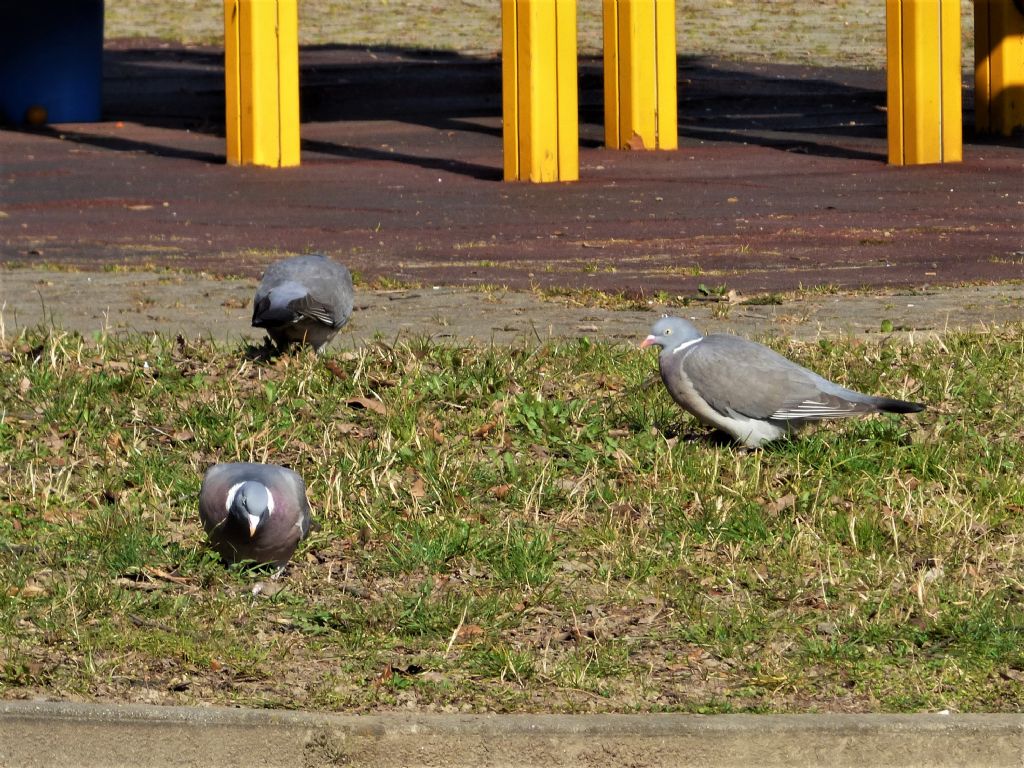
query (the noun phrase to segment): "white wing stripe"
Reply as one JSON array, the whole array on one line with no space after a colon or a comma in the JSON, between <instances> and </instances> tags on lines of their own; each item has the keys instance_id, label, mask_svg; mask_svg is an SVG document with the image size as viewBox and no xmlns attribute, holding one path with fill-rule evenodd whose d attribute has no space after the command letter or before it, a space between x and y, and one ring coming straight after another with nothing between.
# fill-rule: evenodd
<instances>
[{"instance_id":1,"label":"white wing stripe","mask_svg":"<svg viewBox=\"0 0 1024 768\"><path fill-rule=\"evenodd\" d=\"M851 416L856 414L855 405L851 403L845 407L840 407L814 401L805 401L801 403L775 411L769 418L778 419L797 418L832 417Z\"/></svg>"}]
</instances>

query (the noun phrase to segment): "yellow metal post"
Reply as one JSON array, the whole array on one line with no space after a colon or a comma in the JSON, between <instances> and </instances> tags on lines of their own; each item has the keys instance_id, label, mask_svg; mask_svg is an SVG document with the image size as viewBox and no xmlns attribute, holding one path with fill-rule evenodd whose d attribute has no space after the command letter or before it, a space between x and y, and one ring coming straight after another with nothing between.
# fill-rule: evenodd
<instances>
[{"instance_id":1,"label":"yellow metal post","mask_svg":"<svg viewBox=\"0 0 1024 768\"><path fill-rule=\"evenodd\" d=\"M631 149L676 149L678 145L675 9L675 0L603 0L605 119L605 142L608 147Z\"/></svg>"},{"instance_id":2,"label":"yellow metal post","mask_svg":"<svg viewBox=\"0 0 1024 768\"><path fill-rule=\"evenodd\" d=\"M960 51L960 0L886 0L888 117L888 159L891 164L918 164L961 161L962 157L962 110Z\"/></svg>"},{"instance_id":3,"label":"yellow metal post","mask_svg":"<svg viewBox=\"0 0 1024 768\"><path fill-rule=\"evenodd\" d=\"M300 159L298 72L298 29L297 0L224 0L225 26L225 80L227 159L229 164L279 167L299 165Z\"/></svg>"},{"instance_id":4,"label":"yellow metal post","mask_svg":"<svg viewBox=\"0 0 1024 768\"><path fill-rule=\"evenodd\" d=\"M536 182L570 181L579 179L578 134L578 95L576 53L576 0L502 0L502 51L504 180L528 180Z\"/></svg>"},{"instance_id":5,"label":"yellow metal post","mask_svg":"<svg viewBox=\"0 0 1024 768\"><path fill-rule=\"evenodd\" d=\"M1024 9L1024 4L1017 5L1011 0L975 0L975 127L979 133L999 133L1008 137L1017 129L1024 128Z\"/></svg>"}]
</instances>

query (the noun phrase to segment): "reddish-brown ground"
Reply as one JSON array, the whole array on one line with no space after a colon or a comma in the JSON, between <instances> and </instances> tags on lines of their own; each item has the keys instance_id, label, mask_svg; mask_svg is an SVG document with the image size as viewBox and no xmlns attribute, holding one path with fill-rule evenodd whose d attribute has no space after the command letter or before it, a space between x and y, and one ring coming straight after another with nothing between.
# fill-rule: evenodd
<instances>
[{"instance_id":1,"label":"reddish-brown ground","mask_svg":"<svg viewBox=\"0 0 1024 768\"><path fill-rule=\"evenodd\" d=\"M281 252L325 251L365 276L431 284L590 287L634 293L692 293L700 283L751 292L823 285L857 288L1021 279L1024 273L1024 152L1014 140L976 142L968 125L963 163L903 168L886 166L884 74L877 72L736 64L700 59L680 61L680 150L673 152L619 152L602 148L600 64L585 60L581 69L581 180L572 184L502 183L499 63L451 55L328 47L302 51L303 162L293 169L234 168L224 164L222 62L216 49L112 43L106 53L105 122L0 133L0 262L96 268L109 265L188 267L216 273L254 275Z\"/></svg>"}]
</instances>

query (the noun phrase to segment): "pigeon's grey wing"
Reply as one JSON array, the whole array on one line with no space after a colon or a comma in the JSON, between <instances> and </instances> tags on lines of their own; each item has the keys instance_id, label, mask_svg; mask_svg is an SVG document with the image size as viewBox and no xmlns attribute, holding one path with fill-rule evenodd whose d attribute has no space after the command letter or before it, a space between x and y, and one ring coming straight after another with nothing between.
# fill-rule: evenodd
<instances>
[{"instance_id":1,"label":"pigeon's grey wing","mask_svg":"<svg viewBox=\"0 0 1024 768\"><path fill-rule=\"evenodd\" d=\"M295 270L294 266L291 259L288 259L280 261L274 262L267 266L262 277L256 293L257 298L267 295L275 287L291 279Z\"/></svg>"},{"instance_id":2,"label":"pigeon's grey wing","mask_svg":"<svg viewBox=\"0 0 1024 768\"><path fill-rule=\"evenodd\" d=\"M679 364L696 391L718 412L729 415L736 414L759 420L804 420L836 415L832 396L826 396L820 391L815 374L762 345L729 335L711 335L684 352Z\"/></svg>"},{"instance_id":3,"label":"pigeon's grey wing","mask_svg":"<svg viewBox=\"0 0 1024 768\"><path fill-rule=\"evenodd\" d=\"M337 319L337 327L340 327L347 322L352 312L354 304L354 292L352 280L350 272L346 267L339 265L335 265L339 273L339 278L336 290L337 294L335 302L335 311Z\"/></svg>"},{"instance_id":4,"label":"pigeon's grey wing","mask_svg":"<svg viewBox=\"0 0 1024 768\"><path fill-rule=\"evenodd\" d=\"M287 500L287 504L295 520L302 523L299 528L304 527L303 537L308 530L310 514L305 483L301 476L295 471L285 467L275 467L276 473L272 487L279 492L282 498Z\"/></svg>"},{"instance_id":5,"label":"pigeon's grey wing","mask_svg":"<svg viewBox=\"0 0 1024 768\"><path fill-rule=\"evenodd\" d=\"M285 564L293 554L297 545L308 533L310 526L310 513L303 480L299 475L290 469L275 466L268 468L268 475L264 481L271 490L275 501L275 510L263 530L259 541L260 559Z\"/></svg>"},{"instance_id":6,"label":"pigeon's grey wing","mask_svg":"<svg viewBox=\"0 0 1024 768\"><path fill-rule=\"evenodd\" d=\"M296 317L296 321L301 318L317 321L325 325L333 326L340 325L347 317L341 317L338 308L334 303L325 302L317 299L310 292L294 300L287 305L288 310Z\"/></svg>"},{"instance_id":7,"label":"pigeon's grey wing","mask_svg":"<svg viewBox=\"0 0 1024 768\"><path fill-rule=\"evenodd\" d=\"M209 467L205 474L201 485L199 497L199 508L200 518L207 532L215 531L224 525L228 516L226 502L229 489L234 485L235 465L229 464L218 464Z\"/></svg>"},{"instance_id":8,"label":"pigeon's grey wing","mask_svg":"<svg viewBox=\"0 0 1024 768\"><path fill-rule=\"evenodd\" d=\"M304 281L309 289L309 299L327 310L331 318L329 322L318 316L320 320L338 328L344 325L351 313L354 299L351 275L347 268L328 259L322 258L308 264L308 274L304 276Z\"/></svg>"},{"instance_id":9,"label":"pigeon's grey wing","mask_svg":"<svg viewBox=\"0 0 1024 768\"><path fill-rule=\"evenodd\" d=\"M287 268L280 282L290 281L300 284L306 289L305 295L292 300L288 306L295 314L338 328L345 324L351 314L353 303L353 291L351 275L347 268L321 255L310 255L297 258L286 264Z\"/></svg>"},{"instance_id":10,"label":"pigeon's grey wing","mask_svg":"<svg viewBox=\"0 0 1024 768\"><path fill-rule=\"evenodd\" d=\"M296 523L299 530L299 541L304 540L308 535L310 531L312 521L310 507L304 493L300 501L299 518Z\"/></svg>"}]
</instances>

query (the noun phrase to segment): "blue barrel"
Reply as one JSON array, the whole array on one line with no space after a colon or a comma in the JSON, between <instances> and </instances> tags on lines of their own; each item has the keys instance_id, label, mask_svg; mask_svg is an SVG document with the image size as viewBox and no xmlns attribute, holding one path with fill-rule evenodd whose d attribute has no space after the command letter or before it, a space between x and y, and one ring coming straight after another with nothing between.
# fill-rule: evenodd
<instances>
[{"instance_id":1,"label":"blue barrel","mask_svg":"<svg viewBox=\"0 0 1024 768\"><path fill-rule=\"evenodd\" d=\"M92 122L101 119L103 28L103 0L24 0L0 3L0 120L9 124L40 122Z\"/></svg>"}]
</instances>

